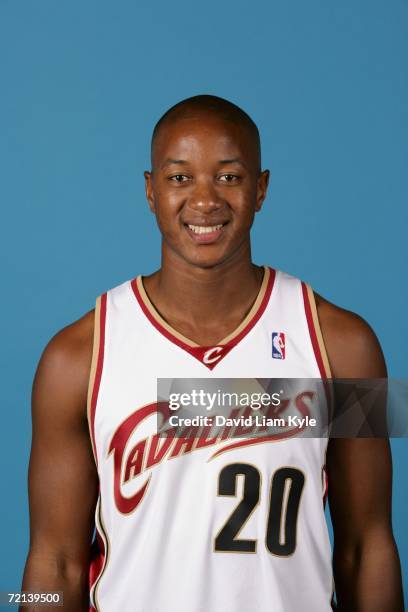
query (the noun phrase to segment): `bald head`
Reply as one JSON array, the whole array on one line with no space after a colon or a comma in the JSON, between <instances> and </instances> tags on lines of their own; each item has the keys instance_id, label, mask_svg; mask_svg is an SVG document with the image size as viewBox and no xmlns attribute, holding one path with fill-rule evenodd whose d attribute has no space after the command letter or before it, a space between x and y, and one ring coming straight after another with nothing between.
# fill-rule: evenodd
<instances>
[{"instance_id":1,"label":"bald head","mask_svg":"<svg viewBox=\"0 0 408 612\"><path fill-rule=\"evenodd\" d=\"M161 134L164 128L169 127L179 121L187 119L195 119L216 118L224 122L233 124L246 132L247 137L252 141L252 145L251 149L254 150L257 157L256 164L259 170L261 169L261 162L260 139L258 128L248 114L239 107L225 99L216 96L208 95L198 95L181 101L169 109L159 120L155 126L153 131L151 143L151 162L153 168L155 145Z\"/></svg>"}]
</instances>

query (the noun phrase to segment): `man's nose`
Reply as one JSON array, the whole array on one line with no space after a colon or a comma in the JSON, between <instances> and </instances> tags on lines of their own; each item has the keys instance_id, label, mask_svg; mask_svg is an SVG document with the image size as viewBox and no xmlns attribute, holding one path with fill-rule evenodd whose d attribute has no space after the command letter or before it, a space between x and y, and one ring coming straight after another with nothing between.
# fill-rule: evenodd
<instances>
[{"instance_id":1,"label":"man's nose","mask_svg":"<svg viewBox=\"0 0 408 612\"><path fill-rule=\"evenodd\" d=\"M188 203L193 210L204 213L209 213L222 207L223 203L216 191L214 185L208 181L196 183L190 195Z\"/></svg>"}]
</instances>

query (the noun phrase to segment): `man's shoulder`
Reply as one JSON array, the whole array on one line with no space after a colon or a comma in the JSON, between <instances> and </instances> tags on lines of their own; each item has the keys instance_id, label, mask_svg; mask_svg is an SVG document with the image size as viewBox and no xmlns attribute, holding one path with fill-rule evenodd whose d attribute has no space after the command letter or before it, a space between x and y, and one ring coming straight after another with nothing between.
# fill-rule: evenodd
<instances>
[{"instance_id":1,"label":"man's shoulder","mask_svg":"<svg viewBox=\"0 0 408 612\"><path fill-rule=\"evenodd\" d=\"M43 355L57 362L63 362L77 359L84 353L92 353L95 309L92 309L78 320L66 326L53 336L45 348Z\"/></svg>"},{"instance_id":2,"label":"man's shoulder","mask_svg":"<svg viewBox=\"0 0 408 612\"><path fill-rule=\"evenodd\" d=\"M352 338L356 341L365 342L374 332L365 319L356 313L334 304L323 297L314 291L316 305L321 325L326 327L329 333L346 342Z\"/></svg>"},{"instance_id":3,"label":"man's shoulder","mask_svg":"<svg viewBox=\"0 0 408 612\"><path fill-rule=\"evenodd\" d=\"M95 319L95 307L77 320L63 328L52 337L44 350L43 357L54 362L63 364L67 362L81 360L90 361L92 354ZM103 297L109 294L112 301L117 301L128 295L132 285L136 280L137 276L130 279L119 283L102 293L98 298L99 306Z\"/></svg>"},{"instance_id":4,"label":"man's shoulder","mask_svg":"<svg viewBox=\"0 0 408 612\"><path fill-rule=\"evenodd\" d=\"M329 360L334 376L342 378L358 378L381 377L386 375L385 363L380 344L376 335L372 328L366 320L358 314L335 305L318 294L314 293L320 325Z\"/></svg>"},{"instance_id":5,"label":"man's shoulder","mask_svg":"<svg viewBox=\"0 0 408 612\"><path fill-rule=\"evenodd\" d=\"M33 397L41 396L45 393L51 397L60 398L73 398L79 407L86 404L86 400L93 349L94 311L93 309L78 320L62 329L53 336L45 348L39 362L34 382Z\"/></svg>"}]
</instances>

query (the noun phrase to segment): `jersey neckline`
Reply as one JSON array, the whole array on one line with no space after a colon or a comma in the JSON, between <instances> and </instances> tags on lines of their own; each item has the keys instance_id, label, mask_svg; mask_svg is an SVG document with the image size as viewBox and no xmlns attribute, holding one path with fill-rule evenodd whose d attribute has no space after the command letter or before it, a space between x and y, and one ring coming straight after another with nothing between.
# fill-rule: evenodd
<instances>
[{"instance_id":1,"label":"jersey neckline","mask_svg":"<svg viewBox=\"0 0 408 612\"><path fill-rule=\"evenodd\" d=\"M205 351L211 350L217 347L228 347L228 351L223 351L224 355L243 338L247 335L260 318L265 310L270 298L276 275L276 271L268 266L264 265L264 273L260 289L256 298L252 306L247 314L237 328L217 343L209 346L200 345L182 334L170 325L160 314L156 309L150 300L146 292L143 283L141 274L131 281L131 285L133 292L142 311L153 326L170 341L179 346L202 361L203 359L200 355Z\"/></svg>"}]
</instances>

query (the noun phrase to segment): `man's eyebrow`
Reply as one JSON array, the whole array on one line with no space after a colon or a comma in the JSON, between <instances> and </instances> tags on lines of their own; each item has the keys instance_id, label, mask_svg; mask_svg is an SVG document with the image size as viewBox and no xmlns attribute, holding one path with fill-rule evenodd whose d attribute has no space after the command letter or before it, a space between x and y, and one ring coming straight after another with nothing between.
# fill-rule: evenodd
<instances>
[{"instance_id":1,"label":"man's eyebrow","mask_svg":"<svg viewBox=\"0 0 408 612\"><path fill-rule=\"evenodd\" d=\"M166 166L176 164L181 165L185 165L189 163L187 160L170 158L166 158L163 162L160 167L165 168ZM247 167L245 163L239 158L230 158L232 159L227 159L219 160L218 163L219 166L235 163L242 165L245 169Z\"/></svg>"},{"instance_id":2,"label":"man's eyebrow","mask_svg":"<svg viewBox=\"0 0 408 612\"><path fill-rule=\"evenodd\" d=\"M185 160L179 159L168 158L164 160L160 167L163 168L167 166L167 165L178 164L185 164L189 163Z\"/></svg>"},{"instance_id":3,"label":"man's eyebrow","mask_svg":"<svg viewBox=\"0 0 408 612\"><path fill-rule=\"evenodd\" d=\"M237 163L241 165L246 168L246 164L239 158L233 158L229 159L226 159L218 161L219 165L225 165L233 163Z\"/></svg>"}]
</instances>

